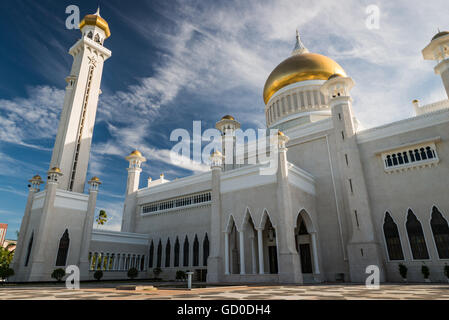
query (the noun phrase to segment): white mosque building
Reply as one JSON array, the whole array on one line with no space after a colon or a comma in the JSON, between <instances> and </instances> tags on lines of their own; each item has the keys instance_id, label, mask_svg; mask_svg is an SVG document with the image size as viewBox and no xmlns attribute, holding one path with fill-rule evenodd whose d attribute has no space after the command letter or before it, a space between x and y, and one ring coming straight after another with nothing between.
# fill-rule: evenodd
<instances>
[{"instance_id":1,"label":"white mosque building","mask_svg":"<svg viewBox=\"0 0 449 320\"><path fill-rule=\"evenodd\" d=\"M93 279L94 270L103 269L105 279L127 279L127 270L133 267L139 269L139 278L153 278L153 268L161 268L163 279L174 279L177 270L193 270L197 279L213 283L247 283L251 282L302 283L344 281L365 282L367 265L379 266L381 281L401 281L397 266L401 263L408 267L408 281L424 281L421 269L423 263L429 267L431 281L445 281L443 269L449 258L449 99L421 106L417 100L413 101L414 117L366 130L359 129L352 108L351 89L355 83L339 64L328 57L307 51L299 37L291 55L277 66L267 79L263 92L267 128L279 130L276 173L269 175L260 175L261 163L241 165L222 164L222 154L213 152L210 171L171 181L161 178L139 190L141 164L147 160L137 149L126 157L129 163L121 232L93 229L96 201L101 182L96 176L88 181L88 193L84 192L89 156L104 63L112 54L103 44L110 35L109 25L98 12L84 17L80 25L81 37L69 50L74 60L67 84L63 109L47 177L43 179L37 175L30 180L29 193L13 263L14 281L48 281L54 269L74 265L80 266L82 280ZM424 59L436 61L435 73L439 74L449 96L449 32L439 32L422 51ZM241 126L233 116L225 116L216 124L225 139L233 141L235 130Z\"/></svg>"}]
</instances>

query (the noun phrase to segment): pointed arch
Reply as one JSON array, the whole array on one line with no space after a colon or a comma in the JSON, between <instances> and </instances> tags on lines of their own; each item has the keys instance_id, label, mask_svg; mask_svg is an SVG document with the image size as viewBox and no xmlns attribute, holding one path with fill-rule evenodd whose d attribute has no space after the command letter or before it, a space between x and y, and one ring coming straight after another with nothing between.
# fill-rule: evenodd
<instances>
[{"instance_id":1,"label":"pointed arch","mask_svg":"<svg viewBox=\"0 0 449 320\"><path fill-rule=\"evenodd\" d=\"M207 266L207 262L209 255L209 241L207 233L206 233L205 237L203 241L203 266Z\"/></svg>"},{"instance_id":2,"label":"pointed arch","mask_svg":"<svg viewBox=\"0 0 449 320\"><path fill-rule=\"evenodd\" d=\"M34 236L34 231L32 231L32 233L28 243L27 252L25 262L25 266L28 266L29 260L31 254L33 242Z\"/></svg>"},{"instance_id":3,"label":"pointed arch","mask_svg":"<svg viewBox=\"0 0 449 320\"><path fill-rule=\"evenodd\" d=\"M425 260L429 259L429 256L425 239L421 223L419 221L411 209L409 209L407 215L406 227L413 259L416 260Z\"/></svg>"},{"instance_id":4,"label":"pointed arch","mask_svg":"<svg viewBox=\"0 0 449 320\"><path fill-rule=\"evenodd\" d=\"M180 248L179 240L177 236L176 238L174 250L174 267L179 267Z\"/></svg>"},{"instance_id":5,"label":"pointed arch","mask_svg":"<svg viewBox=\"0 0 449 320\"><path fill-rule=\"evenodd\" d=\"M316 229L314 224L307 210L303 208L298 212L296 220L296 224L297 226L299 221L299 224L300 222L299 227L302 222L308 233L311 233L316 232Z\"/></svg>"},{"instance_id":6,"label":"pointed arch","mask_svg":"<svg viewBox=\"0 0 449 320\"><path fill-rule=\"evenodd\" d=\"M241 226L241 230L244 230L247 225L250 224L250 220L254 226L254 220L248 207L246 207L244 216L242 222Z\"/></svg>"},{"instance_id":7,"label":"pointed arch","mask_svg":"<svg viewBox=\"0 0 449 320\"><path fill-rule=\"evenodd\" d=\"M187 267L188 265L189 267L189 242L187 234L184 241L183 250L183 266Z\"/></svg>"},{"instance_id":8,"label":"pointed arch","mask_svg":"<svg viewBox=\"0 0 449 320\"><path fill-rule=\"evenodd\" d=\"M171 245L169 237L166 244L165 255L165 267L170 267L170 261Z\"/></svg>"},{"instance_id":9,"label":"pointed arch","mask_svg":"<svg viewBox=\"0 0 449 320\"><path fill-rule=\"evenodd\" d=\"M195 233L195 236L193 246L193 266L198 266L199 264L199 243L197 235Z\"/></svg>"},{"instance_id":10,"label":"pointed arch","mask_svg":"<svg viewBox=\"0 0 449 320\"><path fill-rule=\"evenodd\" d=\"M387 211L384 218L383 229L389 260L393 261L394 260L404 260L404 257L399 233L398 228L396 224L388 211Z\"/></svg>"},{"instance_id":11,"label":"pointed arch","mask_svg":"<svg viewBox=\"0 0 449 320\"><path fill-rule=\"evenodd\" d=\"M431 220L430 222L435 244L440 259L449 259L449 229L448 222L437 208L433 205L431 216Z\"/></svg>"},{"instance_id":12,"label":"pointed arch","mask_svg":"<svg viewBox=\"0 0 449 320\"><path fill-rule=\"evenodd\" d=\"M65 266L67 258L70 241L69 236L68 229L66 229L64 233L60 239L59 244L56 262L56 266Z\"/></svg>"},{"instance_id":13,"label":"pointed arch","mask_svg":"<svg viewBox=\"0 0 449 320\"><path fill-rule=\"evenodd\" d=\"M154 243L152 239L151 242L151 243L149 251L149 259L148 266L149 268L153 268L154 249Z\"/></svg>"},{"instance_id":14,"label":"pointed arch","mask_svg":"<svg viewBox=\"0 0 449 320\"><path fill-rule=\"evenodd\" d=\"M264 209L263 212L260 223L259 224L259 228L263 230L266 224L267 220L269 220L272 226L275 228L275 224L273 224L273 222L272 218L269 213L267 209Z\"/></svg>"},{"instance_id":15,"label":"pointed arch","mask_svg":"<svg viewBox=\"0 0 449 320\"><path fill-rule=\"evenodd\" d=\"M225 232L229 233L231 232L234 225L236 225L235 220L233 216L233 214L230 214L228 218L228 221L225 228Z\"/></svg>"},{"instance_id":16,"label":"pointed arch","mask_svg":"<svg viewBox=\"0 0 449 320\"><path fill-rule=\"evenodd\" d=\"M162 258L162 243L160 238L158 245L157 252L157 257L156 266L157 268L161 268Z\"/></svg>"}]
</instances>

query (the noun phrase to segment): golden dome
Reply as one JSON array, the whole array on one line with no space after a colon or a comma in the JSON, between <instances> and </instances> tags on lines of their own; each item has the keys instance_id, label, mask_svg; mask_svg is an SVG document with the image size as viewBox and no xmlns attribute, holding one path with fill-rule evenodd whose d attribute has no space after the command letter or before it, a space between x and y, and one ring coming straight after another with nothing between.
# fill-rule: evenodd
<instances>
[{"instance_id":1,"label":"golden dome","mask_svg":"<svg viewBox=\"0 0 449 320\"><path fill-rule=\"evenodd\" d=\"M331 75L338 74L342 76L346 76L344 69L336 62L330 58L320 54L304 52L306 53L296 54L288 58L282 62L272 71L267 80L264 87L263 96L265 104L267 104L270 98L280 89L293 83L309 80L328 80Z\"/></svg>"},{"instance_id":2,"label":"golden dome","mask_svg":"<svg viewBox=\"0 0 449 320\"><path fill-rule=\"evenodd\" d=\"M103 30L105 33L105 38L106 38L110 37L111 33L107 22L101 17L99 13L99 8L95 14L90 14L85 16L83 20L80 22L79 27L81 29L86 25L96 26Z\"/></svg>"},{"instance_id":3,"label":"golden dome","mask_svg":"<svg viewBox=\"0 0 449 320\"><path fill-rule=\"evenodd\" d=\"M34 180L42 180L42 179L40 175L36 175L31 179Z\"/></svg>"},{"instance_id":4,"label":"golden dome","mask_svg":"<svg viewBox=\"0 0 449 320\"><path fill-rule=\"evenodd\" d=\"M89 181L94 181L97 182L101 180L97 177L95 176Z\"/></svg>"},{"instance_id":5,"label":"golden dome","mask_svg":"<svg viewBox=\"0 0 449 320\"><path fill-rule=\"evenodd\" d=\"M431 39L434 40L441 37L448 35L449 35L449 32L447 31L440 31Z\"/></svg>"},{"instance_id":6,"label":"golden dome","mask_svg":"<svg viewBox=\"0 0 449 320\"><path fill-rule=\"evenodd\" d=\"M236 119L232 116L230 115L226 115L224 116L223 116L221 120L234 120Z\"/></svg>"},{"instance_id":7,"label":"golden dome","mask_svg":"<svg viewBox=\"0 0 449 320\"><path fill-rule=\"evenodd\" d=\"M53 167L49 172L61 173L61 170L57 167Z\"/></svg>"},{"instance_id":8,"label":"golden dome","mask_svg":"<svg viewBox=\"0 0 449 320\"><path fill-rule=\"evenodd\" d=\"M135 156L142 157L142 155L140 151L136 150L135 150L128 156Z\"/></svg>"},{"instance_id":9,"label":"golden dome","mask_svg":"<svg viewBox=\"0 0 449 320\"><path fill-rule=\"evenodd\" d=\"M279 129L278 134L278 136L285 136L285 134L281 131Z\"/></svg>"}]
</instances>

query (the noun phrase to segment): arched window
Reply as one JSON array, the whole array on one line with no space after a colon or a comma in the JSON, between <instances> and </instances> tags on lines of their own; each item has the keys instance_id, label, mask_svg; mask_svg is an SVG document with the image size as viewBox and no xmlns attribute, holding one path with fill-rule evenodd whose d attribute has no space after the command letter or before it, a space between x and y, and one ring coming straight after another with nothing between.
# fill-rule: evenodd
<instances>
[{"instance_id":1,"label":"arched window","mask_svg":"<svg viewBox=\"0 0 449 320\"><path fill-rule=\"evenodd\" d=\"M63 235L60 240L59 245L58 254L57 252L56 266L65 266L67 258L70 240L69 238L68 229L66 229Z\"/></svg>"},{"instance_id":2,"label":"arched window","mask_svg":"<svg viewBox=\"0 0 449 320\"><path fill-rule=\"evenodd\" d=\"M148 266L149 268L153 268L153 264L154 250L154 244L152 239L149 252L149 261Z\"/></svg>"},{"instance_id":3,"label":"arched window","mask_svg":"<svg viewBox=\"0 0 449 320\"><path fill-rule=\"evenodd\" d=\"M413 259L417 260L424 259L429 259L429 255L427 249L424 235L423 230L421 224L417 219L414 213L409 209L407 217L406 227L412 253Z\"/></svg>"},{"instance_id":4,"label":"arched window","mask_svg":"<svg viewBox=\"0 0 449 320\"><path fill-rule=\"evenodd\" d=\"M32 248L34 235L34 231L33 231L30 238L28 245L26 257L25 262L25 266L28 266L28 264Z\"/></svg>"},{"instance_id":5,"label":"arched window","mask_svg":"<svg viewBox=\"0 0 449 320\"><path fill-rule=\"evenodd\" d=\"M178 267L179 265L180 246L178 237L177 237L175 242L174 253L174 267Z\"/></svg>"},{"instance_id":6,"label":"arched window","mask_svg":"<svg viewBox=\"0 0 449 320\"><path fill-rule=\"evenodd\" d=\"M158 269L159 268L161 267L162 251L162 244L160 239L157 250L157 261L156 265Z\"/></svg>"},{"instance_id":7,"label":"arched window","mask_svg":"<svg viewBox=\"0 0 449 320\"><path fill-rule=\"evenodd\" d=\"M397 226L388 212L386 212L383 227L384 234L386 242L388 254L390 260L404 260L402 248L400 238Z\"/></svg>"},{"instance_id":8,"label":"arched window","mask_svg":"<svg viewBox=\"0 0 449 320\"><path fill-rule=\"evenodd\" d=\"M207 232L203 241L203 266L207 266L207 262L209 255L209 242Z\"/></svg>"},{"instance_id":9,"label":"arched window","mask_svg":"<svg viewBox=\"0 0 449 320\"><path fill-rule=\"evenodd\" d=\"M432 207L431 227L433 234L438 253L440 259L449 259L449 229L447 220L445 219L436 207Z\"/></svg>"},{"instance_id":10,"label":"arched window","mask_svg":"<svg viewBox=\"0 0 449 320\"><path fill-rule=\"evenodd\" d=\"M186 235L184 243L183 252L183 266L189 266L189 243L187 235Z\"/></svg>"},{"instance_id":11,"label":"arched window","mask_svg":"<svg viewBox=\"0 0 449 320\"><path fill-rule=\"evenodd\" d=\"M171 248L170 239L167 240L166 248L165 263L165 267L170 267L170 258Z\"/></svg>"},{"instance_id":12,"label":"arched window","mask_svg":"<svg viewBox=\"0 0 449 320\"><path fill-rule=\"evenodd\" d=\"M100 37L98 33L95 35L94 41L98 43L100 43Z\"/></svg>"},{"instance_id":13,"label":"arched window","mask_svg":"<svg viewBox=\"0 0 449 320\"><path fill-rule=\"evenodd\" d=\"M88 38L92 39L93 38L93 34L91 30L88 34Z\"/></svg>"},{"instance_id":14,"label":"arched window","mask_svg":"<svg viewBox=\"0 0 449 320\"><path fill-rule=\"evenodd\" d=\"M198 235L195 235L193 247L193 266L198 266L199 264L199 242L197 236Z\"/></svg>"}]
</instances>

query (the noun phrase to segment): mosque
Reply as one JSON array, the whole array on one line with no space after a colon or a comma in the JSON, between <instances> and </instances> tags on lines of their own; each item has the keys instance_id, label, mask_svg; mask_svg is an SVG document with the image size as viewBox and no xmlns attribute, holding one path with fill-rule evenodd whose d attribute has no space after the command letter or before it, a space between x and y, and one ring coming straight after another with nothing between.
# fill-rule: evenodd
<instances>
[{"instance_id":1,"label":"mosque","mask_svg":"<svg viewBox=\"0 0 449 320\"><path fill-rule=\"evenodd\" d=\"M164 178L149 180L147 186L139 189L139 180L145 158L137 149L125 157L129 163L121 231L93 230L97 194L102 191L100 178L94 177L87 181L88 189L85 193L86 177L104 62L111 57L111 51L106 48L105 41L111 34L108 24L99 11L85 17L80 24L81 37L69 50L73 63L67 82L59 126L47 176L43 178L36 174L29 182L29 192L13 263L15 275L12 281L48 281L54 269L78 265L82 280L93 279L94 270L103 270L105 279L126 279L129 268L138 268L140 278L152 278L154 268L161 268L160 278L174 279L177 270L193 271L197 280L213 283L268 283L365 282L367 265L378 266L381 282L402 281L398 269L399 263L408 267L408 281L425 281L420 269L424 263L430 270L430 282L446 281L443 269L449 258L449 201L447 183L449 176L449 99L422 106L416 99L411 105L415 113L413 117L366 130L361 128L353 114L351 92L354 82L341 66L329 57L309 52L297 35L293 52L273 70L266 81L263 93L267 129L277 129L277 170L271 175L260 175L261 162L241 165L223 163L223 157L232 150L225 148L212 154L210 171L171 181ZM441 76L446 91L449 97L449 32L438 32L422 51L423 59L436 61L435 73ZM240 123L233 116L227 115L218 121L216 127L231 146ZM248 150L247 159L255 156Z\"/></svg>"}]
</instances>

